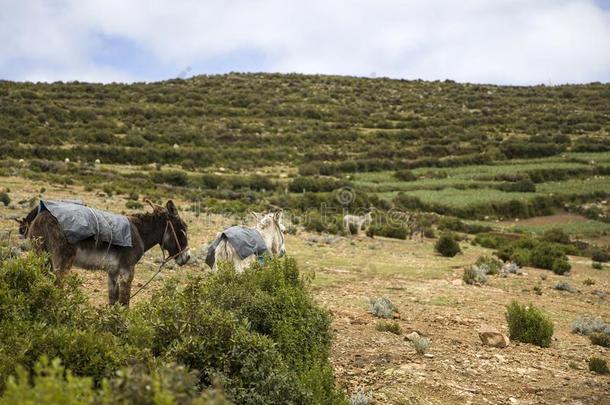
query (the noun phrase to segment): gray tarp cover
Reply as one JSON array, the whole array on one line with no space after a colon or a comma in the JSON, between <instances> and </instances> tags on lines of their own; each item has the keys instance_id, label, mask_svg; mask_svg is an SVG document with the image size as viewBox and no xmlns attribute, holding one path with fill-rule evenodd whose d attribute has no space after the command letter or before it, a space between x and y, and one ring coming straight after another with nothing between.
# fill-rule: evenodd
<instances>
[{"instance_id":1,"label":"gray tarp cover","mask_svg":"<svg viewBox=\"0 0 610 405\"><path fill-rule=\"evenodd\" d=\"M211 267L213 267L215 260L215 250L218 245L223 239L227 239L229 241L240 257L242 259L254 254L258 257L262 255L268 249L260 234L256 229L239 226L233 226L223 231L221 235L209 246L206 258L206 263Z\"/></svg>"},{"instance_id":2,"label":"gray tarp cover","mask_svg":"<svg viewBox=\"0 0 610 405\"><path fill-rule=\"evenodd\" d=\"M71 244L94 236L97 241L119 246L128 247L132 247L131 228L130 223L127 217L87 207L83 202L62 200L62 201L41 200L38 211L39 213L45 210L50 212L55 217L65 233L67 239Z\"/></svg>"}]
</instances>

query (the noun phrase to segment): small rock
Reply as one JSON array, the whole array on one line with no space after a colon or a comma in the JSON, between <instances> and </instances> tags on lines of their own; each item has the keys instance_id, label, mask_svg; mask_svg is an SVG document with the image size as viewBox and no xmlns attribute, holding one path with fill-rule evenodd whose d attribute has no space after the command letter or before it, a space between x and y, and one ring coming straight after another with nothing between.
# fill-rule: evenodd
<instances>
[{"instance_id":1,"label":"small rock","mask_svg":"<svg viewBox=\"0 0 610 405\"><path fill-rule=\"evenodd\" d=\"M429 358L434 358L434 355L430 353L426 353L425 352L424 357Z\"/></svg>"},{"instance_id":2,"label":"small rock","mask_svg":"<svg viewBox=\"0 0 610 405\"><path fill-rule=\"evenodd\" d=\"M413 331L405 336L405 339L411 341L415 340L419 338L420 338L420 336L417 332Z\"/></svg>"},{"instance_id":3,"label":"small rock","mask_svg":"<svg viewBox=\"0 0 610 405\"><path fill-rule=\"evenodd\" d=\"M500 348L504 348L508 346L510 342L509 338L505 335L500 332L495 328L488 325L482 324L478 331L479 336L483 344L489 346Z\"/></svg>"},{"instance_id":4,"label":"small rock","mask_svg":"<svg viewBox=\"0 0 610 405\"><path fill-rule=\"evenodd\" d=\"M518 400L515 398L514 397L510 397L509 400L510 403L514 403L514 404L518 403Z\"/></svg>"},{"instance_id":5,"label":"small rock","mask_svg":"<svg viewBox=\"0 0 610 405\"><path fill-rule=\"evenodd\" d=\"M455 286L462 286L463 284L463 280L461 279L455 279L452 281L452 285Z\"/></svg>"}]
</instances>

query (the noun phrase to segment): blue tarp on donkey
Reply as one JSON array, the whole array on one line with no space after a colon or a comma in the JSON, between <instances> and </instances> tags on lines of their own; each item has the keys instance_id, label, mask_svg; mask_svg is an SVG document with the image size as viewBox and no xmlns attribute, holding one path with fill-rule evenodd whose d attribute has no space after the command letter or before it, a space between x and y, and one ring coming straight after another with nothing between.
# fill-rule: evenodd
<instances>
[{"instance_id":1,"label":"blue tarp on donkey","mask_svg":"<svg viewBox=\"0 0 610 405\"><path fill-rule=\"evenodd\" d=\"M93 237L99 242L105 242L112 245L127 247L132 247L131 226L127 217L123 215L119 215L91 208L79 201L63 200L59 201L45 200L41 200L39 205L38 212L47 211L56 219L63 230L68 242L75 243L88 238Z\"/></svg>"},{"instance_id":2,"label":"blue tarp on donkey","mask_svg":"<svg viewBox=\"0 0 610 405\"><path fill-rule=\"evenodd\" d=\"M267 247L259 232L255 229L239 226L233 226L223 231L217 239L209 246L205 261L208 266L213 267L215 262L215 249L223 239L227 239L239 255L242 260L254 254L258 257L260 257L267 251Z\"/></svg>"}]
</instances>

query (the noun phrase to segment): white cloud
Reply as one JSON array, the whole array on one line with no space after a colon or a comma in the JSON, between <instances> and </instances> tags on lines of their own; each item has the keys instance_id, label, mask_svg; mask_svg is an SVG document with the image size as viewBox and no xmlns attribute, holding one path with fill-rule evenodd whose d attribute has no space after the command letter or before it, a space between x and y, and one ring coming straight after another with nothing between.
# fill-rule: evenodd
<instances>
[{"instance_id":1,"label":"white cloud","mask_svg":"<svg viewBox=\"0 0 610 405\"><path fill-rule=\"evenodd\" d=\"M205 66L208 60L222 61L226 57L225 70L233 70L231 58L242 53L254 53L263 56L266 71L364 75L374 72L379 76L485 82L520 84L610 81L610 11L601 9L593 0L495 0L466 0L461 2L449 0L340 0L334 1L242 0L184 1L138 0L134 1L24 0L16 2L0 0L0 77L12 79L122 81L160 79L167 70L175 69L175 77L187 66ZM126 40L135 52L143 52L148 58L137 61L147 73L140 73L138 66L126 65L120 60L100 61L100 35L110 38ZM260 62L254 61L244 69L261 70ZM156 73L149 65L162 67ZM207 73L194 69L192 73Z\"/></svg>"}]
</instances>

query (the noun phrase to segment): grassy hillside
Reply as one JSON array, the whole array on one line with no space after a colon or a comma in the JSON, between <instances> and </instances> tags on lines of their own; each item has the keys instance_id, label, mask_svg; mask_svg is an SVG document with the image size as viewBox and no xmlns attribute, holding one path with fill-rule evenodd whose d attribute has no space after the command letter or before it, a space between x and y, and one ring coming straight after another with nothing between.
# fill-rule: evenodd
<instances>
[{"instance_id":1,"label":"grassy hillside","mask_svg":"<svg viewBox=\"0 0 610 405\"><path fill-rule=\"evenodd\" d=\"M59 183L82 183L106 193L139 194L156 197L173 191L215 210L244 211L246 207L273 204L299 210L318 208L323 204L352 210L372 204L381 209L418 209L469 218L496 217L527 217L543 214L563 205L588 203L608 197L607 176L610 171L610 84L520 87L326 76L263 74L231 74L145 84L31 83L0 82L0 175L16 175ZM333 192L342 187L352 187L358 196L346 206L337 204Z\"/></svg>"}]
</instances>

